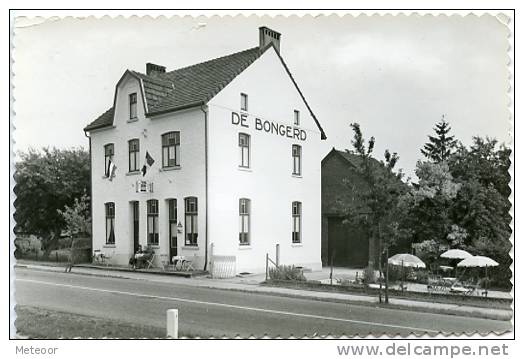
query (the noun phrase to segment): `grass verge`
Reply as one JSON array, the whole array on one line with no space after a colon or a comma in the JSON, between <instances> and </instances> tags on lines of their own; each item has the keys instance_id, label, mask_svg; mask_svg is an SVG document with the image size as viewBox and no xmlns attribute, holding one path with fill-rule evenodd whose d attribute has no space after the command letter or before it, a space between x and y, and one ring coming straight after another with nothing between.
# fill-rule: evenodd
<instances>
[{"instance_id":1,"label":"grass verge","mask_svg":"<svg viewBox=\"0 0 524 359\"><path fill-rule=\"evenodd\" d=\"M142 338L146 339L159 338L165 338L167 329L100 318L28 306L16 306L15 310L17 315L15 326L19 335L31 339L67 339L80 338L84 339L88 338L99 339L105 338L112 339L120 338L124 339L135 338Z\"/></svg>"}]
</instances>

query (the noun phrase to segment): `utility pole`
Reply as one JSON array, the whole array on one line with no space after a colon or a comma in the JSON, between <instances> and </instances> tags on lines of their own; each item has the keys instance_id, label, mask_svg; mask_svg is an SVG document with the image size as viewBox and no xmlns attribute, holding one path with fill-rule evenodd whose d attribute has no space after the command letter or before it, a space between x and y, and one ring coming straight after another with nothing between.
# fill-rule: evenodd
<instances>
[{"instance_id":1,"label":"utility pole","mask_svg":"<svg viewBox=\"0 0 524 359\"><path fill-rule=\"evenodd\" d=\"M389 303L389 297L388 293L389 285L389 261L388 263L389 255L389 246L387 246L386 249L386 264L385 283L385 303Z\"/></svg>"}]
</instances>

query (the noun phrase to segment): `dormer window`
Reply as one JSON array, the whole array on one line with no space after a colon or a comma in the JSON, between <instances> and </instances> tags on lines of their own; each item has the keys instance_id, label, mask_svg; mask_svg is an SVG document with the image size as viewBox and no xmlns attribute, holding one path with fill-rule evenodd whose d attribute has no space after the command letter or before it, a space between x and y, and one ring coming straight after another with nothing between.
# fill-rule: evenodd
<instances>
[{"instance_id":1,"label":"dormer window","mask_svg":"<svg viewBox=\"0 0 524 359\"><path fill-rule=\"evenodd\" d=\"M109 178L110 172L111 164L113 160L114 152L114 145L115 144L111 143L110 144L106 144L104 147L104 162L105 160L104 169L104 175Z\"/></svg>"},{"instance_id":2,"label":"dormer window","mask_svg":"<svg viewBox=\"0 0 524 359\"><path fill-rule=\"evenodd\" d=\"M135 93L133 93L129 95L129 118L132 119L136 119L137 117L137 94Z\"/></svg>"}]
</instances>

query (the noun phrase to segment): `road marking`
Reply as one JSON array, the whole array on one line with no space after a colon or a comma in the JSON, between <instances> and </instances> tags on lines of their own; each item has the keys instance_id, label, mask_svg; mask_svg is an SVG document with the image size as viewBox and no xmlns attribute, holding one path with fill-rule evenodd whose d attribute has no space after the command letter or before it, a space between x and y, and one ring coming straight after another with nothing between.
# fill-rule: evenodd
<instances>
[{"instance_id":1,"label":"road marking","mask_svg":"<svg viewBox=\"0 0 524 359\"><path fill-rule=\"evenodd\" d=\"M54 283L51 282L17 278L16 281L63 287L84 290L107 293L126 295L152 299L156 299L189 303L194 304L208 305L233 309L237 309L250 311L291 316L306 318L344 322L350 323L401 329L405 329L415 331L421 331L431 333L440 333L440 331L422 328L388 324L333 317L316 315L312 314L298 313L283 311L236 305L214 302L202 301L191 299L182 298L151 295L132 292L114 290L97 288L66 284Z\"/></svg>"}]
</instances>

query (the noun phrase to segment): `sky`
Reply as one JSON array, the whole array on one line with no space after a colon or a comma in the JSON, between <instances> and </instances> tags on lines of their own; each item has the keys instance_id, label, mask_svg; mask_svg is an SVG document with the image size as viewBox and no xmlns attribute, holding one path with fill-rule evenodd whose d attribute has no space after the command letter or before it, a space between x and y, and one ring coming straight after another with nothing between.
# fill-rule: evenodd
<instances>
[{"instance_id":1,"label":"sky","mask_svg":"<svg viewBox=\"0 0 524 359\"><path fill-rule=\"evenodd\" d=\"M352 134L349 123L359 122L365 138L376 137L374 156L381 159L386 148L400 155L399 167L412 177L416 162L422 158L420 151L435 124L444 115L457 139L466 145L470 145L472 136L489 136L511 145L509 101L508 41L509 29L494 16L422 16L418 15L365 16L272 17L175 17L87 18L17 19L14 40L14 70L15 151L52 146L63 148L89 146L82 129L112 105L115 85L126 69L144 72L146 61L164 65L168 71L253 47L258 45L258 27L265 25L281 33L281 54L328 136L322 148L326 154L333 148L350 150Z\"/></svg>"}]
</instances>

